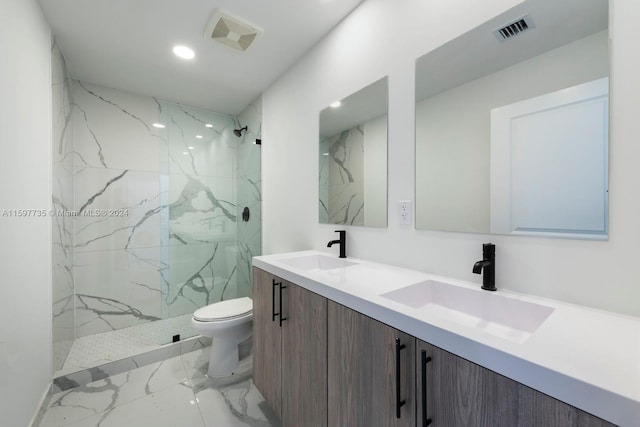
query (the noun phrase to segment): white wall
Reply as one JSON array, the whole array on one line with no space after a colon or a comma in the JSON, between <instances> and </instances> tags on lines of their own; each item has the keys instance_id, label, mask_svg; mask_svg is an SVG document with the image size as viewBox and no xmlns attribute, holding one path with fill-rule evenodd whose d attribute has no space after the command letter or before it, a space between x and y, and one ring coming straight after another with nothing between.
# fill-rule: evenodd
<instances>
[{"instance_id":1,"label":"white wall","mask_svg":"<svg viewBox=\"0 0 640 427\"><path fill-rule=\"evenodd\" d=\"M379 227L387 224L387 194L386 190L387 186L387 115L371 120L363 124L364 134L364 159L363 163L364 175L364 224Z\"/></svg>"},{"instance_id":2,"label":"white wall","mask_svg":"<svg viewBox=\"0 0 640 427\"><path fill-rule=\"evenodd\" d=\"M51 51L50 30L35 0L0 0L0 71L0 141L2 148L0 159L0 212L5 209L43 209L47 212L51 207ZM0 425L26 426L34 414L51 378L52 370L51 235L51 220L49 216L24 218L0 216L0 264L2 268L2 297L0 303Z\"/></svg>"},{"instance_id":3,"label":"white wall","mask_svg":"<svg viewBox=\"0 0 640 427\"><path fill-rule=\"evenodd\" d=\"M320 225L317 220L318 176L317 156L318 112L341 94L353 92L367 83L389 74L389 226L385 229L347 227L347 255L445 275L480 283L481 277L471 273L472 264L481 257L481 242L493 241L497 246L496 280L499 287L640 316L640 271L636 268L640 233L640 198L638 194L640 147L636 139L640 132L640 81L637 77L640 61L637 51L637 23L640 19L640 4L635 0L613 1L610 32L613 38L611 57L610 222L610 241L602 242L422 231L398 225L397 201L414 198L414 66L416 58L509 8L518 4L518 0L488 0L480 3L469 0L409 0L401 2L366 0L303 59L269 88L263 95L263 250L264 254L313 248L337 253L337 249L326 249L326 242L334 237L335 225Z\"/></svg>"}]
</instances>

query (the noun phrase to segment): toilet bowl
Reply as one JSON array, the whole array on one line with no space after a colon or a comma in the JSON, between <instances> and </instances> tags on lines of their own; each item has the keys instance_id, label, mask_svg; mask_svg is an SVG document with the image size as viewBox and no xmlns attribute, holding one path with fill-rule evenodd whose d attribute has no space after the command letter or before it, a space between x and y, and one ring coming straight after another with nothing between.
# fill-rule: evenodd
<instances>
[{"instance_id":1,"label":"toilet bowl","mask_svg":"<svg viewBox=\"0 0 640 427\"><path fill-rule=\"evenodd\" d=\"M208 370L209 377L225 377L233 374L239 367L240 357L239 346L249 339L252 333L252 322L253 306L252 301L248 296L219 302L206 306L195 311L192 317L192 325L195 331L203 336L212 337L211 353Z\"/></svg>"}]
</instances>

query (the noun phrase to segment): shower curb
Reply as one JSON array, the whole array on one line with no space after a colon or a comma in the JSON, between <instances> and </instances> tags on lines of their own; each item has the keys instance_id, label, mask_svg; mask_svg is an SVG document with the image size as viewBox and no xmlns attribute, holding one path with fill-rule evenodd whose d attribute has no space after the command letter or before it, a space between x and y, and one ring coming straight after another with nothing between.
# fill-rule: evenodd
<instances>
[{"instance_id":1,"label":"shower curb","mask_svg":"<svg viewBox=\"0 0 640 427\"><path fill-rule=\"evenodd\" d=\"M54 378L50 392L52 394L83 386L96 381L134 369L197 350L211 345L211 338L199 336L194 336L178 342L167 344L149 351L125 357L119 360L109 362L99 365L82 369L75 372L64 374Z\"/></svg>"}]
</instances>

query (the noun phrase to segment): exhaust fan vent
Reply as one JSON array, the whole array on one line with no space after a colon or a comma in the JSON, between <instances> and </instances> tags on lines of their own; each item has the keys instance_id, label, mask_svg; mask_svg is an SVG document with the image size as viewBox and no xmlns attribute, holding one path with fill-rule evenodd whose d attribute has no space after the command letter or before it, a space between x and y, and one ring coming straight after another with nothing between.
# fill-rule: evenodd
<instances>
[{"instance_id":1,"label":"exhaust fan vent","mask_svg":"<svg viewBox=\"0 0 640 427\"><path fill-rule=\"evenodd\" d=\"M493 31L497 38L502 41L515 37L523 32L535 27L531 18L527 15L519 18L504 26Z\"/></svg>"},{"instance_id":2,"label":"exhaust fan vent","mask_svg":"<svg viewBox=\"0 0 640 427\"><path fill-rule=\"evenodd\" d=\"M245 21L217 8L213 13L207 26L205 34L205 38L209 38L235 50L244 51L248 49L262 34L263 30Z\"/></svg>"}]
</instances>

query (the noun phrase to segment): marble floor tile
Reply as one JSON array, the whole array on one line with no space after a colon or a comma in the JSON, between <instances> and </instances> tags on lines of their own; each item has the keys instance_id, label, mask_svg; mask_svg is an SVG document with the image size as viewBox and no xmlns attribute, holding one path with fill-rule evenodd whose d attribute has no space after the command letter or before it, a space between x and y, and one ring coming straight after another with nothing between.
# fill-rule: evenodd
<instances>
[{"instance_id":1,"label":"marble floor tile","mask_svg":"<svg viewBox=\"0 0 640 427\"><path fill-rule=\"evenodd\" d=\"M217 387L222 384L240 381L251 376L252 368L252 358L249 356L241 360L235 375L222 379L210 379L207 374L211 348L206 347L182 355L183 362L192 387L196 391L208 387Z\"/></svg>"},{"instance_id":2,"label":"marble floor tile","mask_svg":"<svg viewBox=\"0 0 640 427\"><path fill-rule=\"evenodd\" d=\"M180 384L167 389L144 397L68 425L71 427L126 427L130 426L151 427L203 427L204 423L197 406L193 393L191 389Z\"/></svg>"},{"instance_id":3,"label":"marble floor tile","mask_svg":"<svg viewBox=\"0 0 640 427\"><path fill-rule=\"evenodd\" d=\"M270 427L274 425L268 420L267 415L263 410L264 400L249 377L239 382L216 388L209 387L203 388L196 393L196 399L204 420L206 427Z\"/></svg>"},{"instance_id":4,"label":"marble floor tile","mask_svg":"<svg viewBox=\"0 0 640 427\"><path fill-rule=\"evenodd\" d=\"M179 356L145 366L65 391L53 395L39 427L61 426L94 415L110 411L119 406L139 398L183 383L182 387L190 388L181 358Z\"/></svg>"},{"instance_id":5,"label":"marble floor tile","mask_svg":"<svg viewBox=\"0 0 640 427\"><path fill-rule=\"evenodd\" d=\"M210 354L210 347L206 347L186 353L181 356L184 364L185 370L194 387L206 377L207 373Z\"/></svg>"},{"instance_id":6,"label":"marble floor tile","mask_svg":"<svg viewBox=\"0 0 640 427\"><path fill-rule=\"evenodd\" d=\"M67 391L54 393L38 427L171 427L280 427L278 421L266 405L263 398L253 384L250 357L243 359L239 373L226 378L209 378L207 374L210 347L206 347L182 355L109 377Z\"/></svg>"}]
</instances>

